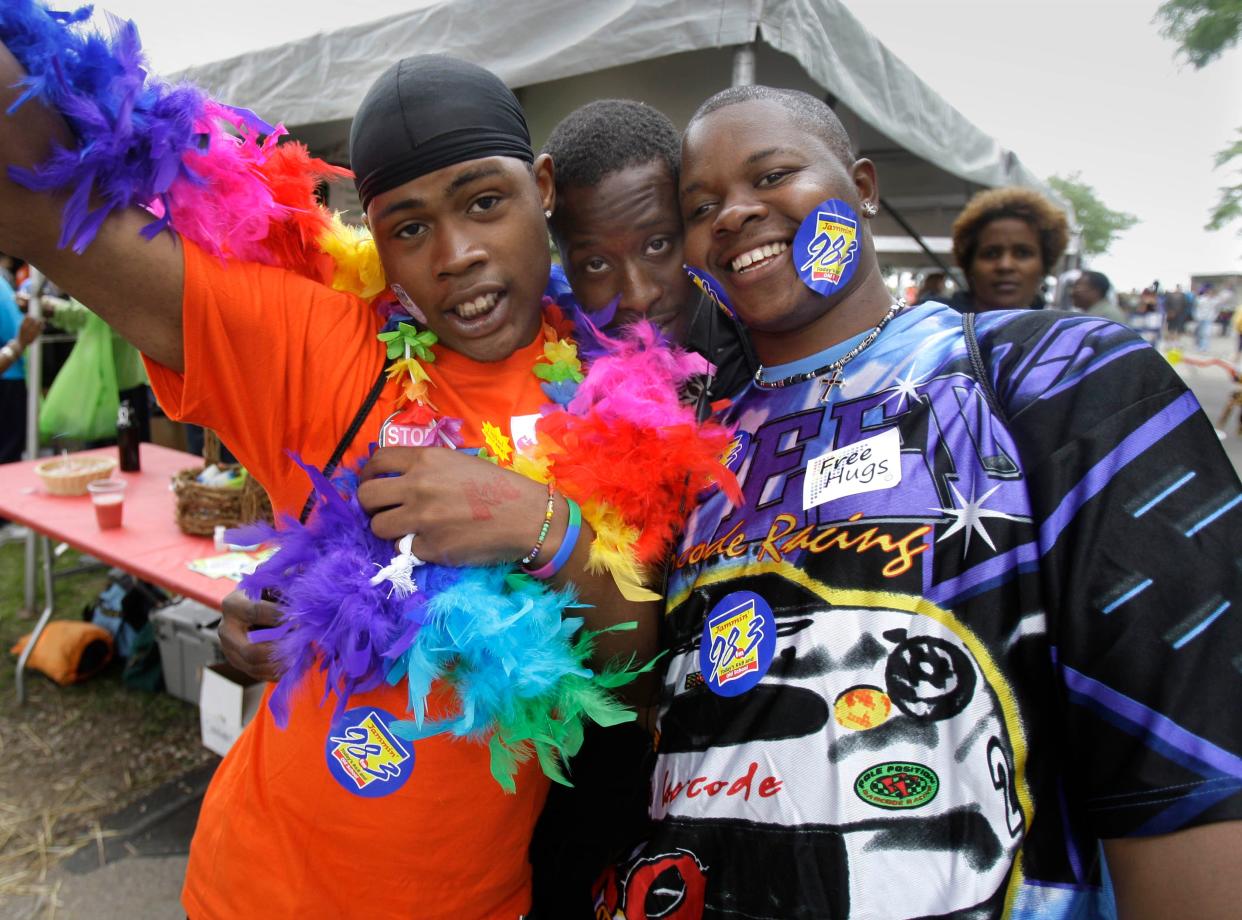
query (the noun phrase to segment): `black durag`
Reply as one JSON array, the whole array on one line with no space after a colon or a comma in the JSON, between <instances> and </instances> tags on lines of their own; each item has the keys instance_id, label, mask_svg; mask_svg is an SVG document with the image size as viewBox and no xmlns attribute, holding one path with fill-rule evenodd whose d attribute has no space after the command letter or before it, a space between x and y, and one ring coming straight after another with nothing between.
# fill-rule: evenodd
<instances>
[{"instance_id":1,"label":"black durag","mask_svg":"<svg viewBox=\"0 0 1242 920\"><path fill-rule=\"evenodd\" d=\"M508 156L532 163L534 158L527 123L516 97L500 79L482 67L445 55L420 55L401 60L384 72L366 94L353 121L350 137L350 157L356 185L364 211L375 196L444 167L491 156Z\"/></svg>"}]
</instances>

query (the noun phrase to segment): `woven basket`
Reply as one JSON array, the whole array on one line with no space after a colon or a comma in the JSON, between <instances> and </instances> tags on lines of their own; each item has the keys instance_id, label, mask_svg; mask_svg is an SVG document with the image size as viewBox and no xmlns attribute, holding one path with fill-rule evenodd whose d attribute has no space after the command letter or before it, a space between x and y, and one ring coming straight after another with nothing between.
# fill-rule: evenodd
<instances>
[{"instance_id":1,"label":"woven basket","mask_svg":"<svg viewBox=\"0 0 1242 920\"><path fill-rule=\"evenodd\" d=\"M205 485L196 481L197 476L208 466L213 465L222 470L240 469L240 465L219 463L220 443L214 432L207 429L204 433L204 465L179 471L173 478L173 489L177 499L175 521L184 533L197 536L212 536L217 526L233 527L261 520L271 523L273 519L270 500L262 486L252 477L248 476L242 488L225 488Z\"/></svg>"},{"instance_id":2,"label":"woven basket","mask_svg":"<svg viewBox=\"0 0 1242 920\"><path fill-rule=\"evenodd\" d=\"M35 466L35 471L42 481L45 491L52 495L73 496L86 495L89 482L109 477L117 465L117 461L109 458L93 456L91 457L61 457L45 461Z\"/></svg>"}]
</instances>

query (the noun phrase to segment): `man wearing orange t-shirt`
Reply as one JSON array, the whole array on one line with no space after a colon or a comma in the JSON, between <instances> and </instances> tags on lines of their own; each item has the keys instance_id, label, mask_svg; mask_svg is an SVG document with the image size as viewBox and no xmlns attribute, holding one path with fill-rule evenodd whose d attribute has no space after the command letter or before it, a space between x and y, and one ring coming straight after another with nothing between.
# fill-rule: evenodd
<instances>
[{"instance_id":1,"label":"man wearing orange t-shirt","mask_svg":"<svg viewBox=\"0 0 1242 920\"><path fill-rule=\"evenodd\" d=\"M518 917L530 906L526 846L547 787L537 767L520 771L515 795L505 795L491 778L486 747L438 736L395 749L387 779L361 778L340 769L332 751L345 730L367 721L381 732L405 711L405 687L356 694L337 725L317 673L291 699L289 726L278 730L265 706L225 758L204 800L182 901L191 918L356 916L442 918ZM361 460L393 409L399 384L383 380L384 349L374 340L383 323L367 303L277 268L221 263L169 233L143 244L137 234L149 217L136 211L109 217L84 255L56 248L62 201L17 187L0 169L0 248L26 258L96 311L146 354L153 386L170 416L213 427L268 489L279 512L298 514L309 492L304 474L284 455L287 448L322 469L340 448L343 463ZM440 340L436 361L427 367L439 413L462 418L464 444L481 447L485 421L513 434L547 401L531 371L542 346L540 304L549 267L543 216L555 197L548 159L534 161L521 108L499 80L479 68L440 56L405 59L376 81L355 119L350 148L360 193L388 279ZM376 535L389 540L414 532L413 551L424 560L449 564L486 564L520 558L537 537L548 495L543 486L464 454L444 449L381 448L366 466L359 495ZM556 583L572 582L589 604L588 627L637 619L639 631L599 642L601 657L636 648L646 658L654 648L654 609L624 602L609 577L585 573L591 531L585 525ZM28 166L44 159L51 142L67 143L66 126L45 109L28 104L0 140L0 165ZM559 499L544 551L555 554L567 530L566 505ZM14 86L23 74L8 52L0 49L0 85ZM455 705L451 694L438 686L428 703L431 718ZM3 106L18 94L6 88Z\"/></svg>"}]
</instances>

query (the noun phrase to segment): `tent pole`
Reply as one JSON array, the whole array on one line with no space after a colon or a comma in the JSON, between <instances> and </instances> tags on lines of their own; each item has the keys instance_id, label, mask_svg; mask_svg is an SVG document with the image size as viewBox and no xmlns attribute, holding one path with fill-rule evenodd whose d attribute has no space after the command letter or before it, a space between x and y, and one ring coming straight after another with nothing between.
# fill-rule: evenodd
<instances>
[{"instance_id":1,"label":"tent pole","mask_svg":"<svg viewBox=\"0 0 1242 920\"><path fill-rule=\"evenodd\" d=\"M42 335L40 335L26 352L27 409L26 430L26 459L31 460L38 458L38 415L42 377ZM34 613L35 609L36 534L33 529L28 529L25 548L24 571L24 610ZM30 300L28 310L34 316L42 317L42 291L47 279L37 269L31 266Z\"/></svg>"},{"instance_id":2,"label":"tent pole","mask_svg":"<svg viewBox=\"0 0 1242 920\"><path fill-rule=\"evenodd\" d=\"M755 81L755 56L753 42L744 45L740 45L735 48L733 57L732 80L731 86L746 86L753 85Z\"/></svg>"},{"instance_id":3,"label":"tent pole","mask_svg":"<svg viewBox=\"0 0 1242 920\"><path fill-rule=\"evenodd\" d=\"M882 196L879 204L894 220L915 242L929 259L944 272L955 279L959 278L958 273L951 268L935 253L928 247L921 236Z\"/></svg>"}]
</instances>

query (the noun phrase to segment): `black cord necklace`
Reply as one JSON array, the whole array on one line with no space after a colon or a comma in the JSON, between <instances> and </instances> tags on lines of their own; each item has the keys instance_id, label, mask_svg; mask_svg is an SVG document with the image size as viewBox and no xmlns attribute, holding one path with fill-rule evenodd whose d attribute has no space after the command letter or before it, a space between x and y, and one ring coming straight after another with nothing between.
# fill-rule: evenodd
<instances>
[{"instance_id":1,"label":"black cord necklace","mask_svg":"<svg viewBox=\"0 0 1242 920\"><path fill-rule=\"evenodd\" d=\"M840 358L819 368L781 378L768 380L763 378L764 367L761 363L755 373L753 380L757 388L773 390L783 388L828 374L820 400L824 403L828 402L834 388L841 385L844 379L842 371L844 366L868 348L878 337L887 324L906 306L903 300L894 299L890 309L866 337Z\"/></svg>"}]
</instances>

